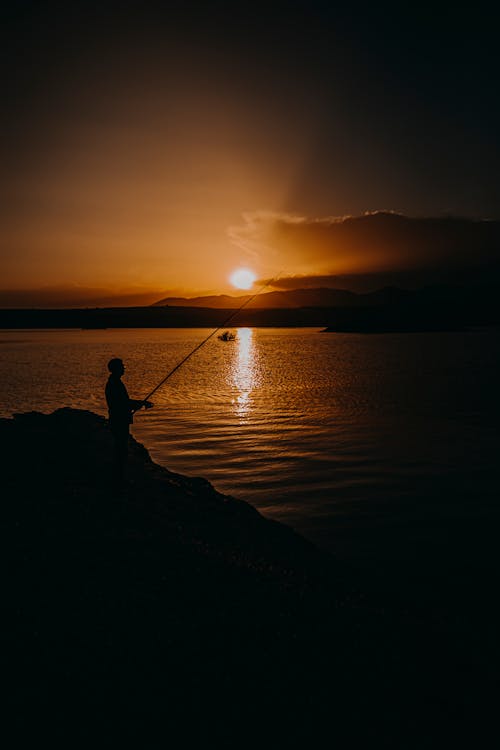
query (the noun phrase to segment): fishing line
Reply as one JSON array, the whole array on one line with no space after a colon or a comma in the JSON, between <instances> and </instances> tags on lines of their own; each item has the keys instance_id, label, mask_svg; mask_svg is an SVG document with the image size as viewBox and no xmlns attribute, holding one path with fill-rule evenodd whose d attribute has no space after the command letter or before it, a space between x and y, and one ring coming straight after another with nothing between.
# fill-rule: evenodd
<instances>
[{"instance_id":1,"label":"fishing line","mask_svg":"<svg viewBox=\"0 0 500 750\"><path fill-rule=\"evenodd\" d=\"M173 374L213 337L218 331L227 326L229 322L263 291L275 281L278 279L282 272L281 270L280 273L268 281L253 295L244 302L239 308L235 310L200 343L179 362L149 393L143 400L142 404L150 399L153 394L159 390Z\"/></svg>"}]
</instances>

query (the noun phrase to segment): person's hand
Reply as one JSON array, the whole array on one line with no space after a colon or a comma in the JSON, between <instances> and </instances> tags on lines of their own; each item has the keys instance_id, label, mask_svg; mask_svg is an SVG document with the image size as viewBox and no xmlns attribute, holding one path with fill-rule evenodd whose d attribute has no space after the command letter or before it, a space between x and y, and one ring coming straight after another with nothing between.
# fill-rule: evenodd
<instances>
[{"instance_id":1,"label":"person's hand","mask_svg":"<svg viewBox=\"0 0 500 750\"><path fill-rule=\"evenodd\" d=\"M153 407L154 405L153 403L149 401L145 401L144 403L144 407L145 409L149 409Z\"/></svg>"}]
</instances>

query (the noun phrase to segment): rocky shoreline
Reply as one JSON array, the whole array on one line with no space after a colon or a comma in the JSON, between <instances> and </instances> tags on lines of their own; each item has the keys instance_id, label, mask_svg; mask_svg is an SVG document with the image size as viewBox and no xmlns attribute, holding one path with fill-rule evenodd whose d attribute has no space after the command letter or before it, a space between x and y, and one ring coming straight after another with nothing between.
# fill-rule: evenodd
<instances>
[{"instance_id":1,"label":"rocky shoreline","mask_svg":"<svg viewBox=\"0 0 500 750\"><path fill-rule=\"evenodd\" d=\"M190 742L207 748L244 745L248 741L317 745L323 736L358 748L371 741L402 748L437 747L471 729L478 732L477 717L486 728L488 696L494 699L495 678L474 666L474 693L469 693L442 625L426 613L419 620L364 589L360 579L287 527L266 519L249 505L218 493L205 479L180 476L154 463L145 448L131 438L128 482L121 492L112 489L111 438L104 419L90 412L61 409L49 415L31 413L0 420L3 492L3 539L9 562L6 596L13 617L8 684L18 733L35 726L55 738L113 737L113 745L131 737L141 747L185 746Z\"/></svg>"}]
</instances>

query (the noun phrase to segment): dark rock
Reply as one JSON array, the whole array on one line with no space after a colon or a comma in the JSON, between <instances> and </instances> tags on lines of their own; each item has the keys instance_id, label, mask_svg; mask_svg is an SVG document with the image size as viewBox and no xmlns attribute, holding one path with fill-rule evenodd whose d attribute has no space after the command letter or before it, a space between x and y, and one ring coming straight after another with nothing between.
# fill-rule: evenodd
<instances>
[{"instance_id":1,"label":"dark rock","mask_svg":"<svg viewBox=\"0 0 500 750\"><path fill-rule=\"evenodd\" d=\"M3 548L8 554L8 579L2 596L13 619L12 635L6 639L12 669L5 673L19 734L34 725L38 735L73 743L87 730L95 745L96 737L115 746L129 739L140 747L182 746L231 747L248 742L318 746L324 734L348 747L364 747L368 741L396 747L438 746L453 735L463 735L472 699L464 697L462 681L438 629L429 627L423 636L421 625L360 588L352 575L286 526L267 520L245 503L222 495L203 479L175 474L153 462L145 448L131 438L127 483L119 493L112 488L112 441L104 419L90 412L61 409L52 414L26 413L0 422L2 467ZM483 709L487 712L491 689L478 690L478 675L469 673Z\"/></svg>"}]
</instances>

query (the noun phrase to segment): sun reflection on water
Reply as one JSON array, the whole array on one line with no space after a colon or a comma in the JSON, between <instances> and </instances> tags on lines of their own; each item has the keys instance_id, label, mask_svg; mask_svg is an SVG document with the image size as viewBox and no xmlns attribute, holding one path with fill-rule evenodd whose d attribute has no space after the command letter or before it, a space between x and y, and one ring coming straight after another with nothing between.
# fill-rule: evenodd
<instances>
[{"instance_id":1,"label":"sun reflection on water","mask_svg":"<svg viewBox=\"0 0 500 750\"><path fill-rule=\"evenodd\" d=\"M237 391L236 397L232 399L236 414L241 418L247 416L251 406L251 393L256 384L256 375L255 348L253 338L253 330L250 328L242 328L238 330L237 342L238 348L236 354L232 371L232 384Z\"/></svg>"}]
</instances>

